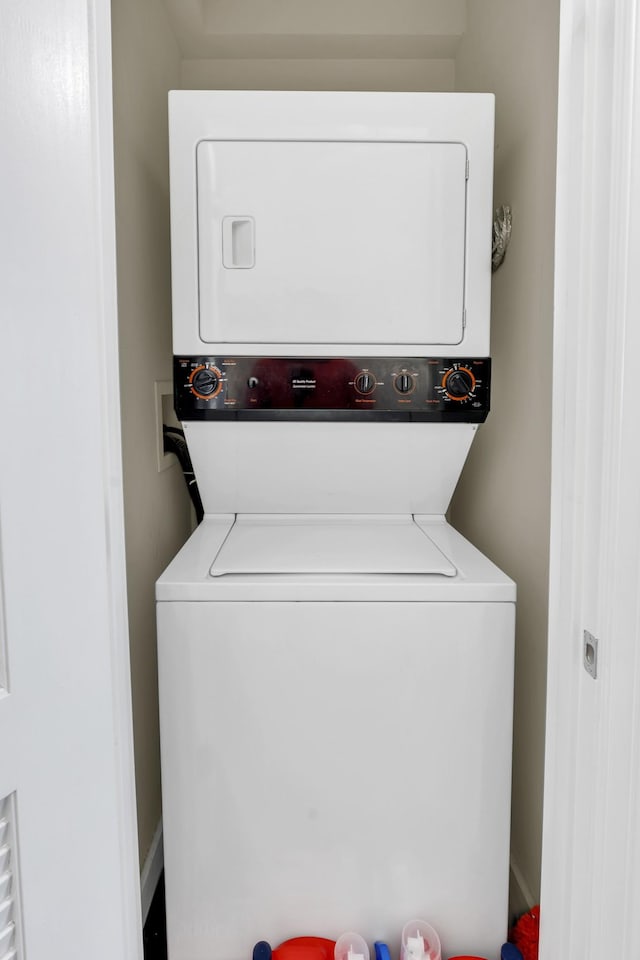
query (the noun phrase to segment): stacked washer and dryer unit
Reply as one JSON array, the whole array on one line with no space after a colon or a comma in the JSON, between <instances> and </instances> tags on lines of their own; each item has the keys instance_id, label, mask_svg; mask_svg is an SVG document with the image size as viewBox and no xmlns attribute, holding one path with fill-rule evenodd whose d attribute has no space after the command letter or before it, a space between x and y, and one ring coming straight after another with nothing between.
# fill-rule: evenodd
<instances>
[{"instance_id":1,"label":"stacked washer and dryer unit","mask_svg":"<svg viewBox=\"0 0 640 960\"><path fill-rule=\"evenodd\" d=\"M206 517L157 583L165 868L169 960L249 960L254 942L311 934L334 938L349 928L397 948L404 922L422 916L440 932L444 957L467 952L497 959L507 925L515 585L447 523L446 510L476 431L489 410L490 237L492 217L493 99L491 95L339 93L178 92L170 94L170 136L175 405L186 434Z\"/></svg>"}]
</instances>

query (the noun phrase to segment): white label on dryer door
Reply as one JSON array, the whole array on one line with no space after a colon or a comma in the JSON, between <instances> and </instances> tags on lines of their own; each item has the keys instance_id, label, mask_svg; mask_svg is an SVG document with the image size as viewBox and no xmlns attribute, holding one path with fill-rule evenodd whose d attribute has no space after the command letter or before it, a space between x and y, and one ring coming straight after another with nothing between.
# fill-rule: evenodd
<instances>
[{"instance_id":1,"label":"white label on dryer door","mask_svg":"<svg viewBox=\"0 0 640 960\"><path fill-rule=\"evenodd\" d=\"M454 344L462 341L465 279L466 147L459 143L202 141L197 147L200 330L204 343L359 343Z\"/></svg>"}]
</instances>

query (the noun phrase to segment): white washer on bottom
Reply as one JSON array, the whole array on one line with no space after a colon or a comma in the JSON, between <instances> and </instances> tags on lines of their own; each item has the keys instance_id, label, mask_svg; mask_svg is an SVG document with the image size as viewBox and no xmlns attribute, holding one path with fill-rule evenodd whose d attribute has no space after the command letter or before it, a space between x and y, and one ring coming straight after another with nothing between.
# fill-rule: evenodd
<instances>
[{"instance_id":1,"label":"white washer on bottom","mask_svg":"<svg viewBox=\"0 0 640 960\"><path fill-rule=\"evenodd\" d=\"M384 940L396 956L404 922L420 916L440 931L444 957L470 952L497 960L507 930L515 585L440 517L388 517L238 516L207 516L157 583L160 705L169 960L250 960L253 943L264 938L275 945L292 936L315 935L336 938L346 930L357 930L370 942Z\"/></svg>"}]
</instances>

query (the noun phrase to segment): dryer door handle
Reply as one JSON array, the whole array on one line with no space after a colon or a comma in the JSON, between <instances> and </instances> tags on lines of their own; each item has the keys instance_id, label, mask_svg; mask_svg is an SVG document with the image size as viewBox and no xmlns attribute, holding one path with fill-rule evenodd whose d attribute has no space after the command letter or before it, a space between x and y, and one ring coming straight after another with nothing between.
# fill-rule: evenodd
<instances>
[{"instance_id":1,"label":"dryer door handle","mask_svg":"<svg viewBox=\"0 0 640 960\"><path fill-rule=\"evenodd\" d=\"M222 219L222 262L224 267L228 269L249 269L255 266L255 223L253 218L248 216L227 216Z\"/></svg>"}]
</instances>

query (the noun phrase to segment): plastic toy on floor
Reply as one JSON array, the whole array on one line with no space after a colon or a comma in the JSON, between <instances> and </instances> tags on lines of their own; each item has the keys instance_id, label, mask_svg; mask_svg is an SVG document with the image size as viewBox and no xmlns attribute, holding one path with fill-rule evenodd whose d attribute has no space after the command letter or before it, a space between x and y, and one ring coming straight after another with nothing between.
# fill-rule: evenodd
<instances>
[{"instance_id":1,"label":"plastic toy on floor","mask_svg":"<svg viewBox=\"0 0 640 960\"><path fill-rule=\"evenodd\" d=\"M369 960L369 949L367 944L363 938L358 934L353 932L348 932L341 935L336 943L334 952L335 960Z\"/></svg>"},{"instance_id":2,"label":"plastic toy on floor","mask_svg":"<svg viewBox=\"0 0 640 960\"><path fill-rule=\"evenodd\" d=\"M512 943L505 943L501 949L500 960L523 960L522 952ZM487 960L487 958L476 955L457 955L454 957L450 957L449 960Z\"/></svg>"},{"instance_id":3,"label":"plastic toy on floor","mask_svg":"<svg viewBox=\"0 0 640 960\"><path fill-rule=\"evenodd\" d=\"M538 960L540 910L540 906L536 905L519 917L509 933L509 941L519 949L524 960Z\"/></svg>"},{"instance_id":4,"label":"plastic toy on floor","mask_svg":"<svg viewBox=\"0 0 640 960\"><path fill-rule=\"evenodd\" d=\"M402 931L401 948L401 960L441 960L441 946L438 934L425 920L413 920L406 923Z\"/></svg>"},{"instance_id":5,"label":"plastic toy on floor","mask_svg":"<svg viewBox=\"0 0 640 960\"><path fill-rule=\"evenodd\" d=\"M352 932L343 934L337 941L313 936L305 936L293 938L285 941L274 949L267 941L259 941L253 948L252 960L369 960L369 950L367 944L361 936Z\"/></svg>"},{"instance_id":6,"label":"plastic toy on floor","mask_svg":"<svg viewBox=\"0 0 640 960\"><path fill-rule=\"evenodd\" d=\"M376 941L374 944L375 960L391 960L391 957L388 945L381 941Z\"/></svg>"},{"instance_id":7,"label":"plastic toy on floor","mask_svg":"<svg viewBox=\"0 0 640 960\"><path fill-rule=\"evenodd\" d=\"M487 958L476 955L456 955L455 957L451 957L450 960L487 960Z\"/></svg>"},{"instance_id":8,"label":"plastic toy on floor","mask_svg":"<svg viewBox=\"0 0 640 960\"><path fill-rule=\"evenodd\" d=\"M523 960L523 955L517 946L512 943L508 942L503 945L501 952L501 960Z\"/></svg>"},{"instance_id":9,"label":"plastic toy on floor","mask_svg":"<svg viewBox=\"0 0 640 960\"><path fill-rule=\"evenodd\" d=\"M506 943L501 948L500 960L523 960L522 954L514 944ZM486 960L488 959L475 955L456 955L455 957L451 957L450 960Z\"/></svg>"},{"instance_id":10,"label":"plastic toy on floor","mask_svg":"<svg viewBox=\"0 0 640 960\"><path fill-rule=\"evenodd\" d=\"M335 954L336 941L324 938L308 936L289 939L273 949L267 941L259 941L253 948L252 960L334 960Z\"/></svg>"},{"instance_id":11,"label":"plastic toy on floor","mask_svg":"<svg viewBox=\"0 0 640 960\"><path fill-rule=\"evenodd\" d=\"M312 936L304 936L289 939L273 949L267 941L259 941L253 948L252 960L369 960L369 949L363 938L354 932L342 934L338 941ZM505 943L501 949L500 960L538 960L538 941L539 907L535 907L518 920L510 932L511 942ZM401 960L441 960L440 943L437 932L424 921L417 920L406 924L402 932ZM374 945L375 960L391 960L389 948L386 943L377 940ZM457 955L449 960L487 960L477 955Z\"/></svg>"}]
</instances>

